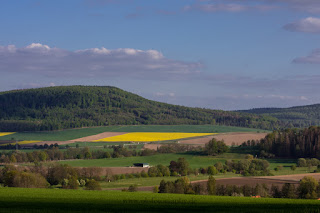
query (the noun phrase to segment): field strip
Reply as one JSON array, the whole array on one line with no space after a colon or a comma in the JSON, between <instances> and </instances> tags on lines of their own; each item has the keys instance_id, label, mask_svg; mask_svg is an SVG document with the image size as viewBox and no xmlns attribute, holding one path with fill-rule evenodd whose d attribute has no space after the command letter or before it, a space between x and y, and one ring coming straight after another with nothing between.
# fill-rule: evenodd
<instances>
[{"instance_id":1,"label":"field strip","mask_svg":"<svg viewBox=\"0 0 320 213\"><path fill-rule=\"evenodd\" d=\"M3 136L11 135L12 134L17 133L15 132L0 132L0 137Z\"/></svg>"},{"instance_id":2,"label":"field strip","mask_svg":"<svg viewBox=\"0 0 320 213\"><path fill-rule=\"evenodd\" d=\"M213 136L209 136L207 137L194 139L184 140L179 141L180 144L184 144L203 145L208 142L213 138L215 138L217 140L224 140L225 144L229 146L233 145L233 143L236 145L240 145L240 144L249 140L259 140L263 138L268 134L266 133L247 133L237 132L234 132L230 133L220 133Z\"/></svg>"},{"instance_id":3,"label":"field strip","mask_svg":"<svg viewBox=\"0 0 320 213\"><path fill-rule=\"evenodd\" d=\"M26 140L24 141L14 142L2 144L0 146L13 145L19 144L20 145L34 144L42 142L43 141L39 141L31 140L33 141Z\"/></svg>"},{"instance_id":4,"label":"field strip","mask_svg":"<svg viewBox=\"0 0 320 213\"><path fill-rule=\"evenodd\" d=\"M255 178L268 179L274 179L286 181L300 181L303 177L307 176L311 176L315 178L316 180L320 180L320 173L306 173L302 174L295 174L289 175L273 176L269 176L257 177Z\"/></svg>"},{"instance_id":5,"label":"field strip","mask_svg":"<svg viewBox=\"0 0 320 213\"><path fill-rule=\"evenodd\" d=\"M267 184L270 189L271 185L275 185L280 187L286 183L296 184L296 187L299 183L299 181L274 179L269 179L267 178L268 176L260 178L256 177L243 177L223 178L216 178L216 184L219 185L235 185L239 186L248 185L252 187L256 186L256 184ZM201 180L191 181L192 186L193 185L195 184L199 184L206 188L207 180L208 179L203 179L205 180ZM154 187L155 186L141 186L136 189L139 191L152 191ZM116 188L108 188L105 190L121 190L127 187L118 187Z\"/></svg>"},{"instance_id":6,"label":"field strip","mask_svg":"<svg viewBox=\"0 0 320 213\"><path fill-rule=\"evenodd\" d=\"M95 135L85 137L71 140L68 141L72 142L85 142L94 141L110 137L122 135L127 134L126 132L105 132L103 133L102 133Z\"/></svg>"},{"instance_id":7,"label":"field strip","mask_svg":"<svg viewBox=\"0 0 320 213\"><path fill-rule=\"evenodd\" d=\"M107 137L102 139L96 140L93 142L151 142L164 141L168 141L180 139L187 138L201 137L216 134L214 133L187 133L167 132L131 132L133 133L129 133L115 136L111 137Z\"/></svg>"}]
</instances>

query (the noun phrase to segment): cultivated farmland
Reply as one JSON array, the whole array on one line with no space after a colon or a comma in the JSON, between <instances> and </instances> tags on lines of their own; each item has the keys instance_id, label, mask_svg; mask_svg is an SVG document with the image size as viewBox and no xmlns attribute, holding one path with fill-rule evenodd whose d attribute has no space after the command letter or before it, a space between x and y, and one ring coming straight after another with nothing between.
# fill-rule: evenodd
<instances>
[{"instance_id":1,"label":"cultivated farmland","mask_svg":"<svg viewBox=\"0 0 320 213\"><path fill-rule=\"evenodd\" d=\"M121 135L110 137L104 138L97 140L93 141L96 142L145 142L166 141L188 138L200 137L205 136L211 135L214 133L173 133L169 132L167 133L147 132L136 132L134 133L129 133Z\"/></svg>"}]
</instances>

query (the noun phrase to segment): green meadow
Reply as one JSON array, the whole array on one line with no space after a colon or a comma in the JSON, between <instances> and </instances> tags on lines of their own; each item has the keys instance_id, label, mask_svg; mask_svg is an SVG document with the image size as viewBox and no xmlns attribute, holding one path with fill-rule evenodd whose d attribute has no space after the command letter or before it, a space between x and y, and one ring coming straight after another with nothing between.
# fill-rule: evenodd
<instances>
[{"instance_id":1,"label":"green meadow","mask_svg":"<svg viewBox=\"0 0 320 213\"><path fill-rule=\"evenodd\" d=\"M276 199L266 198L234 197L196 195L170 194L161 194L138 192L100 191L72 190L13 188L0 188L0 212L10 212L14 213L21 212L36 212L40 213L45 212L53 213L76 212L220 212L229 213L240 212L238 213L251 212L263 213L284 212L319 212L320 206L320 202L316 200Z\"/></svg>"}]
</instances>

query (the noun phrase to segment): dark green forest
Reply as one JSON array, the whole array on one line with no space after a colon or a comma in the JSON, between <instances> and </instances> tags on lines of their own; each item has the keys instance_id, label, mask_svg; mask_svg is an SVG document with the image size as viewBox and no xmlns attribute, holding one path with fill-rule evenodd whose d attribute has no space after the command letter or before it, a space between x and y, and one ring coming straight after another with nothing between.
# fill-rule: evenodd
<instances>
[{"instance_id":1,"label":"dark green forest","mask_svg":"<svg viewBox=\"0 0 320 213\"><path fill-rule=\"evenodd\" d=\"M295 127L296 128L300 128L312 126L319 126L320 124L320 104L317 104L313 105L301 106L286 108L259 108L255 109L238 111L238 112L242 112L254 114L274 117L281 121L281 126L289 128Z\"/></svg>"},{"instance_id":2,"label":"dark green forest","mask_svg":"<svg viewBox=\"0 0 320 213\"><path fill-rule=\"evenodd\" d=\"M0 131L31 131L54 130L95 126L120 125L148 125L152 124L165 125L190 124L194 125L203 124L215 124L264 129L275 129L279 128L279 121L275 118L269 116L255 115L254 114L197 108L193 108L162 103L145 99L139 96L114 87L104 86L61 86L55 87L8 91L0 93Z\"/></svg>"},{"instance_id":3,"label":"dark green forest","mask_svg":"<svg viewBox=\"0 0 320 213\"><path fill-rule=\"evenodd\" d=\"M280 131L275 131L269 134L263 139L258 142L256 142L246 145L257 146L260 151L260 157L268 157L273 156L277 157L294 158L320 158L320 127L311 126L311 127L303 129L288 129Z\"/></svg>"}]
</instances>

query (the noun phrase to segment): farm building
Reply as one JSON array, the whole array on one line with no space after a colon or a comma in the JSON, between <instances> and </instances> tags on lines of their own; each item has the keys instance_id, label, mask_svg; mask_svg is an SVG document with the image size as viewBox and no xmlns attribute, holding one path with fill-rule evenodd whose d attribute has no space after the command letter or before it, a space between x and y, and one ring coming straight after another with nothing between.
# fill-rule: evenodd
<instances>
[{"instance_id":1,"label":"farm building","mask_svg":"<svg viewBox=\"0 0 320 213\"><path fill-rule=\"evenodd\" d=\"M134 163L133 165L136 167L150 167L148 163Z\"/></svg>"}]
</instances>

